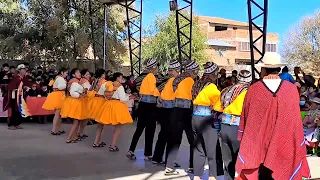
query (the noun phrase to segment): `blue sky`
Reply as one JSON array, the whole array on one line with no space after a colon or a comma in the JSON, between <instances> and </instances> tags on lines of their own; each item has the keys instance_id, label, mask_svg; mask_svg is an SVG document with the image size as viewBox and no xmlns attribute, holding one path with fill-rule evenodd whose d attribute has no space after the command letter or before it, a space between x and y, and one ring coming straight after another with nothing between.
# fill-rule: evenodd
<instances>
[{"instance_id":1,"label":"blue sky","mask_svg":"<svg viewBox=\"0 0 320 180\"><path fill-rule=\"evenodd\" d=\"M278 33L280 37L280 40L291 27L298 23L301 18L307 15L312 14L318 9L320 9L320 0L269 0L268 32ZM198 15L220 17L239 21L248 22L247 9L247 0L193 0L194 4L194 13ZM169 0L143 0L144 5L143 16L143 27L148 27L152 23L155 18L161 14L168 12L169 8ZM262 25L262 20L261 23L258 20L257 23ZM263 2L263 0L257 0L257 2Z\"/></svg>"}]
</instances>

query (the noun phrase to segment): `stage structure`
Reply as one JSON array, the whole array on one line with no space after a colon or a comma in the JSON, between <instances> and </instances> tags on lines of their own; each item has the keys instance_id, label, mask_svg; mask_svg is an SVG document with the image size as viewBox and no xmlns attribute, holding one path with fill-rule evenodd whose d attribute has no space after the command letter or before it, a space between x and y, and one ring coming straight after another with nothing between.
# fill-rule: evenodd
<instances>
[{"instance_id":1,"label":"stage structure","mask_svg":"<svg viewBox=\"0 0 320 180\"><path fill-rule=\"evenodd\" d=\"M100 27L93 27L93 21L97 21L95 14L92 10L92 0L87 0L88 2L91 25L91 31L93 42L94 56L100 59L104 59L104 68L106 68L106 56L107 58L106 49L108 44L106 36L108 28L107 23L107 11L109 6L118 4L126 8L126 16L127 36L129 48L131 68L131 73L137 74L141 74L141 60L142 16L142 0L99 0L102 5L103 3L104 11L104 21L98 20L105 23L102 24L104 37L102 43L96 38L95 34ZM247 5L248 13L251 59L251 67L253 78L255 78L255 72L258 72L254 65L261 61L266 51L267 18L268 14L268 0L247 0ZM179 7L178 0L169 0L170 10L176 12L177 40L180 61L185 60L192 59L192 22L193 4L192 0L181 0L181 7ZM261 27L257 25L256 20L262 17L263 19L263 26ZM253 34L253 30L257 30L262 34L257 37ZM262 41L262 48L257 47L255 43L260 40ZM99 48L103 48L103 56L97 54ZM256 15L254 15L253 9L256 8L261 12ZM189 28L188 34L182 32L184 28ZM187 16L180 12L184 10L188 12ZM183 19L187 20L187 24L181 24ZM263 3L258 3L258 1L263 1ZM137 1L140 5L140 8L137 3ZM258 54L258 57L254 56ZM74 1L76 0L69 0Z\"/></svg>"},{"instance_id":2,"label":"stage structure","mask_svg":"<svg viewBox=\"0 0 320 180\"><path fill-rule=\"evenodd\" d=\"M259 0L247 0L247 4L249 23L249 28L250 44L251 68L253 81L255 78L255 74L257 73L259 74L258 70L255 68L255 64L261 62L264 55L266 51L267 30L268 6L268 0L263 0L263 4L261 5L260 5L256 2ZM262 18L263 18L263 27L258 26L257 23L255 23L257 19ZM253 29L257 29L260 33L261 35L256 38L254 37L253 33ZM255 43L262 39L262 48L257 47ZM259 13L256 15L253 14L253 10L254 8L258 9ZM257 52L258 57L255 57L255 52Z\"/></svg>"},{"instance_id":3,"label":"stage structure","mask_svg":"<svg viewBox=\"0 0 320 180\"><path fill-rule=\"evenodd\" d=\"M177 36L179 57L180 62L186 60L191 60L192 58L192 15L193 13L192 0L181 0L181 4L178 4L178 0L173 0L171 1L170 2L170 9L171 11L175 11L176 15ZM183 30L187 28L189 28L189 32L187 31L189 33L184 33ZM188 23L182 24L182 23L183 18ZM182 11L187 11L187 14L183 14ZM178 6L181 5L181 7Z\"/></svg>"}]
</instances>

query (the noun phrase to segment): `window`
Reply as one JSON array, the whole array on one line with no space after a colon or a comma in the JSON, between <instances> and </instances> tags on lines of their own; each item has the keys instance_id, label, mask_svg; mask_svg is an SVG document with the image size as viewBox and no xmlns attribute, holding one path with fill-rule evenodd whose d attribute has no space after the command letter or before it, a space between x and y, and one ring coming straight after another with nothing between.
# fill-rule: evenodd
<instances>
[{"instance_id":1,"label":"window","mask_svg":"<svg viewBox=\"0 0 320 180\"><path fill-rule=\"evenodd\" d=\"M239 46L239 50L242 51L250 51L250 43L248 42L240 42Z\"/></svg>"},{"instance_id":2,"label":"window","mask_svg":"<svg viewBox=\"0 0 320 180\"><path fill-rule=\"evenodd\" d=\"M226 49L224 48L218 48L220 49L216 49L216 56L220 57L224 57L226 52Z\"/></svg>"},{"instance_id":3,"label":"window","mask_svg":"<svg viewBox=\"0 0 320 180\"><path fill-rule=\"evenodd\" d=\"M266 52L276 52L277 50L277 45L275 44L266 44Z\"/></svg>"},{"instance_id":4,"label":"window","mask_svg":"<svg viewBox=\"0 0 320 180\"><path fill-rule=\"evenodd\" d=\"M228 29L227 27L223 26L215 26L215 31L224 31Z\"/></svg>"}]
</instances>

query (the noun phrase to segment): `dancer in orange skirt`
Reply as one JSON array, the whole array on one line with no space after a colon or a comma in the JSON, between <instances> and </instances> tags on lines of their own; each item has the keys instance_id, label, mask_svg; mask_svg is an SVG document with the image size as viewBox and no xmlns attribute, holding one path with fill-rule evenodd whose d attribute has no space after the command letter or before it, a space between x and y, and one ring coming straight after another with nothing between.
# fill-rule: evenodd
<instances>
[{"instance_id":1,"label":"dancer in orange skirt","mask_svg":"<svg viewBox=\"0 0 320 180\"><path fill-rule=\"evenodd\" d=\"M73 119L73 124L70 131L66 141L66 143L76 143L74 142L79 141L82 139L77 137L77 133L79 126L81 120L84 120L82 114L85 109L84 109L83 105L83 101L82 99L86 97L83 86L80 83L81 74L79 69L75 68L70 73L72 77L72 78L68 83L67 87L68 93L63 105L63 107L61 111L61 117L64 118L69 118Z\"/></svg>"},{"instance_id":2,"label":"dancer in orange skirt","mask_svg":"<svg viewBox=\"0 0 320 180\"><path fill-rule=\"evenodd\" d=\"M56 76L55 80L49 83L49 85L53 86L53 92L50 93L46 99L45 103L44 103L42 108L48 110L55 110L55 114L53 120L53 126L51 132L52 135L58 135L63 134L66 132L62 130L61 129L61 118L60 113L65 97L65 91L67 84L66 80L64 79L66 78L68 74L68 70L66 68L62 68L59 72L58 76Z\"/></svg>"},{"instance_id":3,"label":"dancer in orange skirt","mask_svg":"<svg viewBox=\"0 0 320 180\"><path fill-rule=\"evenodd\" d=\"M95 74L95 77L96 79L91 88L95 93L94 97L88 102L88 106L87 106L89 110L88 117L89 119L96 120L102 105L105 103L104 93L106 89L107 85L112 86L112 82L108 82L105 80L106 74L105 70L103 69L98 69Z\"/></svg>"},{"instance_id":4,"label":"dancer in orange skirt","mask_svg":"<svg viewBox=\"0 0 320 180\"><path fill-rule=\"evenodd\" d=\"M123 74L118 72L113 74L113 91L106 91L105 95L108 100L104 104L101 108L100 117L96 121L100 123L98 129L96 138L93 147L103 147L103 144L99 143L100 141L102 131L104 125L110 125L114 126L111 146L110 144L109 149L110 152L116 152L120 150L116 145L120 135L122 128L123 124L133 123L133 121L125 102L134 97L126 94L124 88L121 84L123 78Z\"/></svg>"},{"instance_id":5,"label":"dancer in orange skirt","mask_svg":"<svg viewBox=\"0 0 320 180\"><path fill-rule=\"evenodd\" d=\"M84 93L88 96L86 98L82 98L84 110L83 109L82 115L84 120L80 122L79 130L78 133L78 137L82 139L84 139L89 136L85 135L87 134L84 134L84 130L88 122L88 113L89 111L88 104L90 96L88 95L90 94L89 90L91 89L91 85L89 81L91 77L89 70L85 69L84 68L81 72L82 79L81 77L80 82L84 89Z\"/></svg>"}]
</instances>

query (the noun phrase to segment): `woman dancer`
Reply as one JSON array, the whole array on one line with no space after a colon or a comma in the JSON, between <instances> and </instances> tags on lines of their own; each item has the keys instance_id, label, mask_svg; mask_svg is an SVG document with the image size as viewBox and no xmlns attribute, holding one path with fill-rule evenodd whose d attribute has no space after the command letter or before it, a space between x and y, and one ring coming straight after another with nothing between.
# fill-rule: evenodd
<instances>
[{"instance_id":1,"label":"woman dancer","mask_svg":"<svg viewBox=\"0 0 320 180\"><path fill-rule=\"evenodd\" d=\"M45 103L44 103L42 108L48 110L55 110L55 112L53 120L53 126L51 132L52 135L58 135L63 134L66 132L62 130L61 129L61 118L60 113L65 97L65 91L67 84L66 80L65 79L68 75L68 71L66 68L62 68L59 72L59 74L58 74L53 82L51 82L53 87L53 92L50 93L46 99Z\"/></svg>"},{"instance_id":2,"label":"woman dancer","mask_svg":"<svg viewBox=\"0 0 320 180\"><path fill-rule=\"evenodd\" d=\"M201 79L195 82L193 86L192 92L193 100L194 98L193 105L192 128L195 135L195 150L193 151L194 167L194 180L200 180L202 175L206 159L208 160L209 170L209 180L216 180L217 173L216 150L218 139L218 134L217 130L213 127L214 121L212 114L212 109L215 111L222 112L222 107L220 99L220 92L217 87L213 82L215 82L218 76L218 72L219 68L215 63L209 62L204 65L204 74Z\"/></svg>"},{"instance_id":3,"label":"woman dancer","mask_svg":"<svg viewBox=\"0 0 320 180\"><path fill-rule=\"evenodd\" d=\"M82 114L85 109L84 109L83 105L83 101L82 99L86 97L83 86L80 83L81 74L79 69L75 68L70 73L72 78L68 83L67 89L68 91L67 97L64 102L63 107L61 111L61 117L64 118L69 118L73 119L73 124L70 131L66 141L66 143L76 143L74 142L79 141L82 139L77 137L77 133L79 126L81 120L83 120L83 116Z\"/></svg>"},{"instance_id":4,"label":"woman dancer","mask_svg":"<svg viewBox=\"0 0 320 180\"><path fill-rule=\"evenodd\" d=\"M95 94L93 98L89 100L88 105L88 111L89 109L88 118L91 119L96 120L102 105L105 101L104 95L105 89L107 82L105 79L106 75L106 73L104 69L98 69L95 74L95 77L96 79L91 88L94 93ZM112 84L110 81L108 84Z\"/></svg>"},{"instance_id":5,"label":"woman dancer","mask_svg":"<svg viewBox=\"0 0 320 180\"><path fill-rule=\"evenodd\" d=\"M89 81L91 77L89 70L85 69L84 68L81 72L82 79L81 77L80 82L84 89L84 93L88 96L86 98L82 98L83 104L84 109L82 113L83 117L82 117L84 120L80 122L79 130L78 133L78 137L82 139L84 139L89 136L85 135L87 134L84 134L84 130L88 122L88 113L89 109L88 108L89 94L90 94L89 90L91 89L91 85Z\"/></svg>"},{"instance_id":6,"label":"woman dancer","mask_svg":"<svg viewBox=\"0 0 320 180\"><path fill-rule=\"evenodd\" d=\"M97 133L97 137L93 145L94 147L98 145L99 146L98 142L99 143L102 131L104 125L110 125L114 126L111 145L109 147L109 151L112 152L116 152L120 150L117 146L117 142L121 132L123 124L127 124L133 122L132 118L125 103L127 101L133 97L133 96L129 97L129 95L125 93L124 87L121 84L121 83L123 79L123 74L118 72L113 74L113 91L106 91L105 95L108 100L104 104L101 109L100 118L96 119L100 124L99 123L100 128L99 128Z\"/></svg>"}]
</instances>

